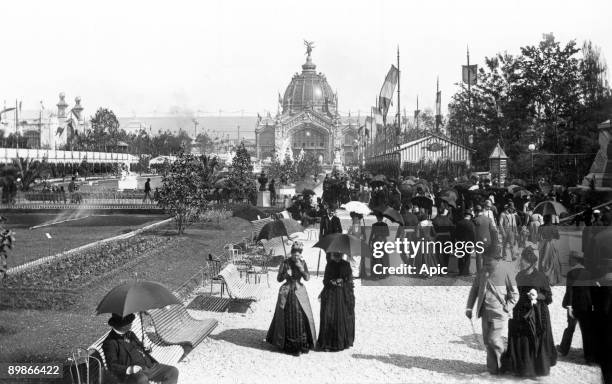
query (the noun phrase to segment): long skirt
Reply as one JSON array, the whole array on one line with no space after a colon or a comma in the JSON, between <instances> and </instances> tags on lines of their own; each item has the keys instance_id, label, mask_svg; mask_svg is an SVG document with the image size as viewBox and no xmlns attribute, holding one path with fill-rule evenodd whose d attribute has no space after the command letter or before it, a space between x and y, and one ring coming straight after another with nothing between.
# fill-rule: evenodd
<instances>
[{"instance_id":1,"label":"long skirt","mask_svg":"<svg viewBox=\"0 0 612 384\"><path fill-rule=\"evenodd\" d=\"M516 375L524 377L545 376L549 375L551 366L556 365L557 357L557 352L554 344L549 314L547 306L539 304L537 309L540 313L544 327L543 332L535 336L529 331L528 326L523 319L509 319L508 342L508 347L502 359L503 363L503 370L512 372Z\"/></svg>"},{"instance_id":2,"label":"long skirt","mask_svg":"<svg viewBox=\"0 0 612 384\"><path fill-rule=\"evenodd\" d=\"M430 277L424 270L422 274L421 272L423 268L427 268L428 272L430 267L437 267L438 261L436 254L432 250L428 250L431 252L427 252L427 249L424 249L423 252L418 252L414 259L415 272L417 276L424 277Z\"/></svg>"},{"instance_id":3,"label":"long skirt","mask_svg":"<svg viewBox=\"0 0 612 384\"><path fill-rule=\"evenodd\" d=\"M285 343L284 350L289 353L300 352L307 352L309 348L308 337L308 320L305 314L302 310L296 295L292 291L287 297L287 299L284 310L285 334Z\"/></svg>"},{"instance_id":4,"label":"long skirt","mask_svg":"<svg viewBox=\"0 0 612 384\"><path fill-rule=\"evenodd\" d=\"M355 332L354 299L352 289L347 286L343 287L327 287L322 290L321 297L320 328L317 344L319 349L328 349L334 351L344 350L353 346Z\"/></svg>"},{"instance_id":5,"label":"long skirt","mask_svg":"<svg viewBox=\"0 0 612 384\"><path fill-rule=\"evenodd\" d=\"M558 251L554 240L548 240L546 241L542 241L539 245L539 260L538 269L544 273L547 277L551 286L558 285L561 281L561 266Z\"/></svg>"}]
</instances>

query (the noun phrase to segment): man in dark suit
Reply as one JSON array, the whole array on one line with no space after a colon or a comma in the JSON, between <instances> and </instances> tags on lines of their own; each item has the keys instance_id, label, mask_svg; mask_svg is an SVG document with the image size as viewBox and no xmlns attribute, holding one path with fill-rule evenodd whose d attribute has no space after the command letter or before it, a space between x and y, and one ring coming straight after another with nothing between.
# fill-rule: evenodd
<instances>
[{"instance_id":1,"label":"man in dark suit","mask_svg":"<svg viewBox=\"0 0 612 384\"><path fill-rule=\"evenodd\" d=\"M326 236L330 234L337 233L342 233L342 228L340 220L336 215L336 208L335 204L331 204L327 210L327 214L322 217L320 227L320 231L319 238L321 239Z\"/></svg>"},{"instance_id":2,"label":"man in dark suit","mask_svg":"<svg viewBox=\"0 0 612 384\"><path fill-rule=\"evenodd\" d=\"M477 273L481 270L485 259L496 256L498 252L498 242L499 244L498 233L495 224L488 218L480 205L477 205L474 210L476 216L473 220L475 231L475 242L482 242L484 250L482 253L476 252L476 263Z\"/></svg>"},{"instance_id":3,"label":"man in dark suit","mask_svg":"<svg viewBox=\"0 0 612 384\"><path fill-rule=\"evenodd\" d=\"M165 384L176 384L178 380L178 369L172 366L161 364L156 361L144 347L142 343L131 330L132 323L136 316L132 314L123 317L113 314L108 323L112 328L102 345L103 350L108 368L118 379L127 384L148 384L150 380Z\"/></svg>"},{"instance_id":4,"label":"man in dark suit","mask_svg":"<svg viewBox=\"0 0 612 384\"><path fill-rule=\"evenodd\" d=\"M440 263L442 267L448 267L449 265L450 254L443 252L445 242L453 241L452 235L453 235L455 225L452 221L449 216L449 212L444 203L438 209L438 213L432 221L433 226L436 234L436 240L442 244L442 250L439 254Z\"/></svg>"},{"instance_id":5,"label":"man in dark suit","mask_svg":"<svg viewBox=\"0 0 612 384\"><path fill-rule=\"evenodd\" d=\"M591 296L591 278L590 274L583 264L583 256L574 251L570 255L570 264L571 268L567 274L565 295L562 303L563 307L567 309L567 315L568 327L565 329L561 343L558 349L559 353L564 356L569 352L574 331L577 322L581 331L583 342L583 350L585 358L588 363L595 361L595 357L593 325L593 304Z\"/></svg>"},{"instance_id":6,"label":"man in dark suit","mask_svg":"<svg viewBox=\"0 0 612 384\"><path fill-rule=\"evenodd\" d=\"M319 239L331 234L338 233L342 233L342 228L340 220L336 215L336 205L332 203L327 210L327 214L322 217L320 225L320 230ZM329 263L331 254L327 252L326 259Z\"/></svg>"},{"instance_id":7,"label":"man in dark suit","mask_svg":"<svg viewBox=\"0 0 612 384\"><path fill-rule=\"evenodd\" d=\"M475 243L475 226L473 222L473 214L471 210L466 210L462 219L458 221L455 227L454 238L456 242L468 242ZM463 257L458 259L458 263L459 275L464 276L470 276L470 270L471 254L467 254Z\"/></svg>"}]
</instances>

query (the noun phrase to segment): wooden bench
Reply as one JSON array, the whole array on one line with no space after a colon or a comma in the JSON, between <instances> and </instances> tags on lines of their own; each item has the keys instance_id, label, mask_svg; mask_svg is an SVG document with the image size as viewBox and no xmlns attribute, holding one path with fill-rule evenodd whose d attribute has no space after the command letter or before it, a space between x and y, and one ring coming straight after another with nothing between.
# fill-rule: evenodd
<instances>
[{"instance_id":1,"label":"wooden bench","mask_svg":"<svg viewBox=\"0 0 612 384\"><path fill-rule=\"evenodd\" d=\"M197 320L190 316L184 306L181 304L170 306L166 308L150 310L143 313L143 323L138 315L132 324L132 331L143 343L146 348L150 348L152 357L160 363L173 365L182 360L217 327L218 323L216 319ZM118 382L114 375L110 373L102 347L103 342L111 331L109 330L88 348L93 362L97 360L101 361L104 367L102 377L107 378L103 382ZM89 375L92 377L98 374L95 370ZM142 328L144 322L144 338Z\"/></svg>"},{"instance_id":2,"label":"wooden bench","mask_svg":"<svg viewBox=\"0 0 612 384\"><path fill-rule=\"evenodd\" d=\"M234 264L229 264L220 271L219 276L222 278L229 296L232 301L246 301L250 302L259 300L261 288L259 284L249 284L240 278L240 273Z\"/></svg>"},{"instance_id":3,"label":"wooden bench","mask_svg":"<svg viewBox=\"0 0 612 384\"><path fill-rule=\"evenodd\" d=\"M156 334L162 343L168 345L180 345L183 349L183 354L178 361L180 361L198 345L205 340L218 325L217 319L206 319L200 320L193 318L182 304L157 309L153 309L146 312L151 318Z\"/></svg>"}]
</instances>

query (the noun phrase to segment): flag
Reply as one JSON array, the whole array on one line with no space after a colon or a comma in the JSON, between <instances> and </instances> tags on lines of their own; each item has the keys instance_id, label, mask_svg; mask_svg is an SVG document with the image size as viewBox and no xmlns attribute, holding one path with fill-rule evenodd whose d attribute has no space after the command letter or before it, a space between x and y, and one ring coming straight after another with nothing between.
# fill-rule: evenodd
<instances>
[{"instance_id":1,"label":"flag","mask_svg":"<svg viewBox=\"0 0 612 384\"><path fill-rule=\"evenodd\" d=\"M420 114L421 111L417 109L417 110L414 111L414 118L417 119Z\"/></svg>"},{"instance_id":2,"label":"flag","mask_svg":"<svg viewBox=\"0 0 612 384\"><path fill-rule=\"evenodd\" d=\"M397 68L393 65L392 65L386 77L380 92L379 101L379 107L383 117L387 118L386 117L389 107L392 103L393 95L396 86L398 82L399 72Z\"/></svg>"},{"instance_id":3,"label":"flag","mask_svg":"<svg viewBox=\"0 0 612 384\"><path fill-rule=\"evenodd\" d=\"M57 135L61 136L64 130L64 128L60 126L61 127L58 127L56 131L56 135Z\"/></svg>"},{"instance_id":4,"label":"flag","mask_svg":"<svg viewBox=\"0 0 612 384\"><path fill-rule=\"evenodd\" d=\"M466 65L462 66L462 81L467 84L474 85L478 84L477 83L477 65L473 65L465 66Z\"/></svg>"},{"instance_id":5,"label":"flag","mask_svg":"<svg viewBox=\"0 0 612 384\"><path fill-rule=\"evenodd\" d=\"M441 91L437 91L436 96L436 115L441 115Z\"/></svg>"}]
</instances>

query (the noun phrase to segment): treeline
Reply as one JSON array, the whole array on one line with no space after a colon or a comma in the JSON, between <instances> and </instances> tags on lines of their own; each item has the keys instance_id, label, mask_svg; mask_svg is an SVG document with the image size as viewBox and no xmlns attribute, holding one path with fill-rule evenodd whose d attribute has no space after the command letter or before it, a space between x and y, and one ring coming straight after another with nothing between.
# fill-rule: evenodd
<instances>
[{"instance_id":1,"label":"treeline","mask_svg":"<svg viewBox=\"0 0 612 384\"><path fill-rule=\"evenodd\" d=\"M580 167L582 173L586 172L598 147L597 125L612 116L612 98L607 76L608 70L606 62L599 48L589 41L580 46L573 40L563 44L555 39L552 34L545 34L539 44L522 47L517 55L506 52L485 58L485 66L479 69L476 85L472 86L470 91L464 86L453 96L450 103L446 129L453 139L470 145L476 149L474 163L477 168L487 168L488 157L498 140L509 157L508 172L514 177L527 179L531 176L533 166L534 177L544 177L558 184L574 184L581 176L576 174L576 167Z\"/></svg>"}]
</instances>

